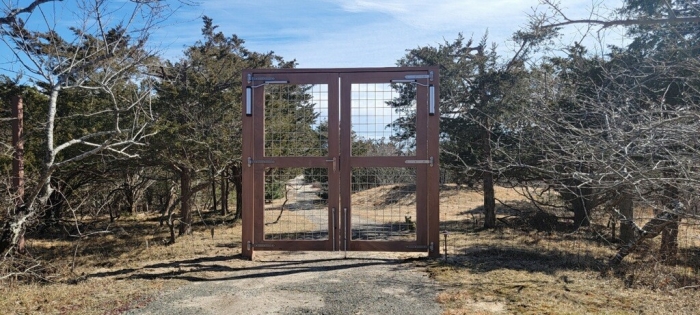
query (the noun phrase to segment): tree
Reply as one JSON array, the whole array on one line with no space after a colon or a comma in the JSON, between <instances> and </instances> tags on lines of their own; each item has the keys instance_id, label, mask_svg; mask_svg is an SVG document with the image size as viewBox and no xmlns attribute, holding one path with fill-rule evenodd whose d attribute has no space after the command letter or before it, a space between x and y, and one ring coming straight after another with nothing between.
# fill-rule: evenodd
<instances>
[{"instance_id":1,"label":"tree","mask_svg":"<svg viewBox=\"0 0 700 315\"><path fill-rule=\"evenodd\" d=\"M63 1L61 0L34 0L29 3L26 7L14 7L12 2L8 3L2 3L6 6L3 11L4 16L0 17L0 25L7 24L12 24L17 22L18 16L25 14L30 14L41 5L45 3L57 1Z\"/></svg>"},{"instance_id":2,"label":"tree","mask_svg":"<svg viewBox=\"0 0 700 315\"><path fill-rule=\"evenodd\" d=\"M594 160L586 160L585 156L603 148L593 148L586 145L596 146L602 143L600 137L602 130L607 127L605 115L591 108L595 105L589 104L601 95L598 88L604 84L604 70L600 66L600 60L596 58L588 58L586 48L577 44L567 49L568 55L551 57L538 67L531 69L531 100L527 110L521 113L518 120L519 127L518 134L520 151L503 152L512 168L526 165L528 177L536 182L543 182L561 194L564 201L570 205L574 215L574 223L576 227L590 225L589 211L606 200L605 190L596 189L590 181L582 180L580 174L588 174L601 165ZM545 127L547 132L542 132Z\"/></svg>"},{"instance_id":3,"label":"tree","mask_svg":"<svg viewBox=\"0 0 700 315\"><path fill-rule=\"evenodd\" d=\"M589 210L597 205L606 205L638 232L610 263L619 263L628 251L645 238L662 234L661 257L672 258L675 254L678 220L693 215L690 205L696 204L699 175L695 164L698 157L700 104L698 65L698 35L697 13L700 5L692 1L672 1L666 2L629 0L611 20L570 20L556 5L552 6L555 17L550 17L548 28L577 23L595 23L603 26L628 25L628 34L633 42L626 47L611 47L605 56L591 56L579 45L572 46L567 59L551 58L533 77L532 85L537 87L529 112L523 114L527 135L522 137L522 146L540 149L538 164L520 164L543 175L550 184L571 192L580 198L595 201L585 207ZM639 229L630 213L623 215L620 205L630 208L630 200L657 210L652 224ZM585 187L589 192L570 190ZM513 163L522 159L515 157Z\"/></svg>"},{"instance_id":4,"label":"tree","mask_svg":"<svg viewBox=\"0 0 700 315\"><path fill-rule=\"evenodd\" d=\"M534 37L516 36L519 48L509 60L502 61L497 54L494 46L486 49L487 35L475 46L472 40L465 41L461 34L454 42L442 44L437 47L422 47L410 50L406 56L396 63L401 66L439 66L441 74L440 102L441 106L441 140L443 166L454 173L452 177L458 181L471 183L474 178L480 178L483 184L484 198L485 227L491 228L496 226L494 183L500 171L494 168L494 156L493 147L497 146L509 136L508 127L499 122L523 102L518 91L522 90L524 67L524 59L529 53L536 42L542 40L543 36ZM400 92L401 96L392 102L391 106L398 108L408 105L416 90L408 88ZM396 137L400 139L412 136L413 130L406 125L398 124Z\"/></svg>"},{"instance_id":5,"label":"tree","mask_svg":"<svg viewBox=\"0 0 700 315\"><path fill-rule=\"evenodd\" d=\"M179 235L187 233L192 225L191 204L195 193L210 186L222 174L227 173L236 190L237 202L237 217L241 212L241 193L242 189L241 164L241 122L239 114L241 103L241 71L247 68L294 67L294 61L288 62L271 52L263 54L249 51L244 46L244 41L235 35L227 36L217 31L212 19L204 16L202 32L204 38L185 50L183 58L176 62L166 61L160 69L160 81L157 86L158 100L154 106L159 115L156 128L159 133L148 141L155 149L152 161L164 161L166 166L178 176L180 183L180 195Z\"/></svg>"},{"instance_id":6,"label":"tree","mask_svg":"<svg viewBox=\"0 0 700 315\"><path fill-rule=\"evenodd\" d=\"M123 18L114 18L108 14L115 14L105 1L95 0L81 3L79 15L85 20L64 32L50 20L26 21L16 18L19 14L32 11L39 5L48 1L34 1L25 9L9 11L0 31L1 39L13 52L16 63L22 66L21 73L49 97L43 108L46 114L43 124L42 164L41 169L31 180L33 184L25 194L23 212L11 216L3 223L0 250L4 255L13 251L28 227L34 225L50 204L51 197L58 190L52 175L59 170L99 154L104 159L134 157L133 148L143 144L143 139L148 136L146 126L151 119L150 100L152 95L151 82L143 73L146 66L153 61L154 52L148 50L146 45L149 33L158 23L165 6L159 1L134 1L122 7ZM63 94L72 90L89 95L94 102L75 110L64 111ZM77 130L73 133L60 133L65 123L70 124L71 119L81 121L93 128ZM40 25L45 22L44 30L30 30L28 25Z\"/></svg>"}]
</instances>

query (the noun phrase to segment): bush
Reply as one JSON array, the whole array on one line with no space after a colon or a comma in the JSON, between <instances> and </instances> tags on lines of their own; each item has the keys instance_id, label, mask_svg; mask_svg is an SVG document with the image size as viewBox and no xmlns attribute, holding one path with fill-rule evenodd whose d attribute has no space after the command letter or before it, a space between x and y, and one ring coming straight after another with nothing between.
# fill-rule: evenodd
<instances>
[{"instance_id":1,"label":"bush","mask_svg":"<svg viewBox=\"0 0 700 315\"><path fill-rule=\"evenodd\" d=\"M286 190L285 183L277 181L274 182L266 183L265 188L265 198L267 201L271 201L271 200L283 198L285 195Z\"/></svg>"}]
</instances>

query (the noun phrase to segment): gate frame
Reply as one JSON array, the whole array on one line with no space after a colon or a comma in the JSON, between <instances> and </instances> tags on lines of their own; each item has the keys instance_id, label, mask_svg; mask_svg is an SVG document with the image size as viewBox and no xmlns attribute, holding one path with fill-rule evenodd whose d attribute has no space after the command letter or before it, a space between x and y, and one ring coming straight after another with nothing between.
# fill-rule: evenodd
<instances>
[{"instance_id":1,"label":"gate frame","mask_svg":"<svg viewBox=\"0 0 700 315\"><path fill-rule=\"evenodd\" d=\"M439 89L439 67L391 67L389 68L358 68L260 69L245 69L242 73L242 157L241 165L242 169L242 240L241 244L242 256L251 259L255 259L255 233L257 229L264 229L264 222L255 221L256 211L256 198L262 200L264 192L255 188L255 167L251 167L250 161L255 158L263 158L256 155L256 143L264 142L264 134L256 133L255 122L256 113L264 113L264 102L256 103L252 100L260 98L264 99L264 89L253 88L256 84L254 75L261 75L269 77L276 74L335 76L339 79L339 83L329 85L329 99L336 98L339 103L329 102L329 110L332 105L337 105L337 112L341 111L342 103L346 97L342 96L340 79L343 75L362 74L379 74L383 75L392 73L409 72L425 72L430 74L430 84L434 89L426 100L430 102L429 97L433 97L434 110L427 119L426 137L427 143L427 149L426 156L431 157L431 166L427 168L426 217L427 238L424 250L415 250L407 249L402 251L427 251L430 257L440 257L439 234ZM378 246L374 250L386 251L390 249ZM337 91L332 91L331 86L337 87ZM342 136L335 140L342 142ZM276 250L261 248L257 250ZM334 176L340 176L340 171ZM347 229L346 234L352 232Z\"/></svg>"}]
</instances>

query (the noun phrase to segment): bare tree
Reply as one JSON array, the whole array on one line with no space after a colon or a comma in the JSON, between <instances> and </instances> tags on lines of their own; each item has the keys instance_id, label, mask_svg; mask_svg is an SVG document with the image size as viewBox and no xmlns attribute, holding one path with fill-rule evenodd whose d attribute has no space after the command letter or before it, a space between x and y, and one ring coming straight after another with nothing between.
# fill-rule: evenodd
<instances>
[{"instance_id":1,"label":"bare tree","mask_svg":"<svg viewBox=\"0 0 700 315\"><path fill-rule=\"evenodd\" d=\"M657 10L655 14L646 15L642 14L634 16L625 15L625 8L618 11L619 15L612 14L602 15L594 11L599 8L592 8L595 10L586 18L571 18L562 7L561 2L552 0L542 0L542 2L549 11L539 16L547 22L542 25L548 28L556 28L564 26L579 24L585 24L607 28L615 26L632 26L659 25L663 24L672 25L679 24L700 23L700 16L698 16L698 4L693 1L686 1L682 3L678 1L667 1L659 2L654 5L647 5L646 8L663 6L667 10ZM635 5L633 1L627 1L627 3ZM641 4L637 7L643 7Z\"/></svg>"},{"instance_id":2,"label":"bare tree","mask_svg":"<svg viewBox=\"0 0 700 315\"><path fill-rule=\"evenodd\" d=\"M34 20L23 20L16 17L20 14L40 10L39 5L50 1L35 1L23 9L10 9L2 21L0 32L2 42L9 47L14 55L13 63L22 65L18 73L27 78L49 97L45 110L46 116L43 126L44 141L43 148L44 154L41 171L31 181L32 185L27 189L24 200L24 212L9 217L2 227L0 242L0 251L5 255L13 251L28 227L32 226L46 209L48 201L56 189L52 176L56 170L96 155L130 158L135 156L134 149L141 145L144 138L148 136L146 126L152 120L150 106L152 93L151 80L142 73L154 58L154 53L146 46L148 38L154 27L160 22L167 7L161 1L142 0L123 3L115 10L107 0L85 0L78 3L79 12L74 13L81 19L68 30L60 30L53 20L59 18L43 12L29 16ZM98 101L83 105L78 112L63 110L62 96L64 91L79 90ZM84 121L93 127L71 136L57 131L63 121ZM29 25L40 30L29 30Z\"/></svg>"},{"instance_id":3,"label":"bare tree","mask_svg":"<svg viewBox=\"0 0 700 315\"><path fill-rule=\"evenodd\" d=\"M35 0L30 2L26 7L15 6L12 1L3 1L3 8L4 6L3 14L4 16L0 17L0 25L5 24L10 24L15 23L20 15L30 14L42 4L56 1L58 0ZM59 0L57 1L63 1Z\"/></svg>"},{"instance_id":4,"label":"bare tree","mask_svg":"<svg viewBox=\"0 0 700 315\"><path fill-rule=\"evenodd\" d=\"M572 24L595 24L603 28L615 25L626 25L631 43L626 47L611 47L604 56L591 55L582 44L577 43L567 48L567 56L551 56L532 68L530 106L513 125L520 137L519 150L507 152L511 165L526 169L538 179L555 188L573 204L582 207L586 216L597 206L606 206L616 214L628 230L626 244L610 263L616 264L643 239L662 234L662 257L673 258L677 247L678 222L684 218L698 218L692 205L697 203L697 192L700 187L700 173L696 164L700 151L700 64L697 59L698 33L697 19L700 14L700 4L694 1L649 2L644 6L629 0L609 18L575 19L567 17L557 3L546 1L552 14L537 15L538 24L549 30ZM655 209L656 215L648 226L638 229L630 202ZM630 236L629 229L638 231Z\"/></svg>"}]
</instances>

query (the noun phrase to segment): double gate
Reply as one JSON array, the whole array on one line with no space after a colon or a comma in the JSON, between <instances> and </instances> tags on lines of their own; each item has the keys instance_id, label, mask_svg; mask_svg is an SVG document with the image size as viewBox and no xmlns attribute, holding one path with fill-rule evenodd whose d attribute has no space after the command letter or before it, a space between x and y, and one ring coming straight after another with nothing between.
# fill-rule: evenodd
<instances>
[{"instance_id":1,"label":"double gate","mask_svg":"<svg viewBox=\"0 0 700 315\"><path fill-rule=\"evenodd\" d=\"M244 256L253 258L254 252L260 250L389 251L421 251L433 256L439 255L438 145L439 139L438 68L369 68L365 69L281 69L247 70L243 74L243 220L242 251Z\"/></svg>"}]
</instances>

